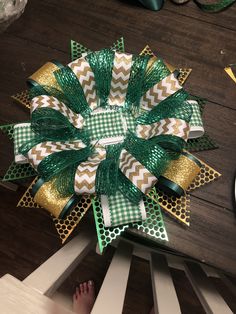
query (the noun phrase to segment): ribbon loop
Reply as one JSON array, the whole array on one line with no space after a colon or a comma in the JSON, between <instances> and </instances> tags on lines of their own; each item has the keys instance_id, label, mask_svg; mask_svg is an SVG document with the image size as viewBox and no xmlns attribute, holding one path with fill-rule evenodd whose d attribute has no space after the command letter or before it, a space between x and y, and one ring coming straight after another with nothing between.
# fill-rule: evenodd
<instances>
[{"instance_id":1,"label":"ribbon loop","mask_svg":"<svg viewBox=\"0 0 236 314\"><path fill-rule=\"evenodd\" d=\"M88 104L91 109L91 110L95 110L98 106L98 97L97 97L95 81L94 74L89 64L86 59L83 57L74 61L69 64L68 65L74 73L79 81L82 87Z\"/></svg>"},{"instance_id":2,"label":"ribbon loop","mask_svg":"<svg viewBox=\"0 0 236 314\"><path fill-rule=\"evenodd\" d=\"M144 140L139 138L135 136L131 133L129 133L124 143L124 148L138 161L148 169L148 171L158 178L166 168L170 158L167 152L163 148L153 141L149 140Z\"/></svg>"},{"instance_id":3,"label":"ribbon loop","mask_svg":"<svg viewBox=\"0 0 236 314\"><path fill-rule=\"evenodd\" d=\"M141 108L145 110L149 111L153 109L153 107L157 106L160 102L164 100L182 88L178 81L175 77L174 73L171 73L170 75L164 78L164 79L157 83L152 87L142 96L141 101Z\"/></svg>"},{"instance_id":4,"label":"ribbon loop","mask_svg":"<svg viewBox=\"0 0 236 314\"><path fill-rule=\"evenodd\" d=\"M78 194L94 194L98 192L97 185L97 179L98 175L97 174L100 166L103 161L105 160L106 156L106 149L98 145L95 145L94 149L94 153L90 156L89 156L87 161L81 163L78 167L75 174L74 187L75 193Z\"/></svg>"},{"instance_id":5,"label":"ribbon loop","mask_svg":"<svg viewBox=\"0 0 236 314\"><path fill-rule=\"evenodd\" d=\"M60 113L69 120L72 125L76 128L82 128L84 121L83 117L79 114L75 113L62 102L61 102L53 96L42 95L32 99L31 106L31 114L36 110L40 109L41 108L49 108L59 112Z\"/></svg>"},{"instance_id":6,"label":"ribbon loop","mask_svg":"<svg viewBox=\"0 0 236 314\"><path fill-rule=\"evenodd\" d=\"M202 120L201 114L201 110L200 106L197 101L193 100L188 100L188 103L190 103L192 108L192 114L190 122L190 126L189 139L198 138L204 135L203 121Z\"/></svg>"},{"instance_id":7,"label":"ribbon loop","mask_svg":"<svg viewBox=\"0 0 236 314\"><path fill-rule=\"evenodd\" d=\"M40 88L44 89L43 86L47 86L49 88L56 89L60 91L60 87L57 82L54 75L54 72L62 67L63 67L59 62L55 61L50 61L52 62L48 62L41 67L34 73L28 78L27 82L29 86L42 87Z\"/></svg>"},{"instance_id":8,"label":"ribbon loop","mask_svg":"<svg viewBox=\"0 0 236 314\"><path fill-rule=\"evenodd\" d=\"M97 169L100 163L100 161L86 161L81 163L78 167L76 171L75 178L75 185L74 189L76 194L95 194L95 182Z\"/></svg>"},{"instance_id":9,"label":"ribbon loop","mask_svg":"<svg viewBox=\"0 0 236 314\"><path fill-rule=\"evenodd\" d=\"M116 106L123 107L125 103L126 93L128 87L130 74L132 65L132 56L131 54L116 52L115 53L113 65L112 76L110 91L109 95L109 99L108 101L111 106Z\"/></svg>"},{"instance_id":10,"label":"ribbon loop","mask_svg":"<svg viewBox=\"0 0 236 314\"><path fill-rule=\"evenodd\" d=\"M101 197L101 202L104 220L105 227L113 227L119 225L127 224L132 222L144 220L146 219L146 213L143 200L142 200L137 204L135 204L130 201L119 192L114 195L109 196L103 195Z\"/></svg>"},{"instance_id":11,"label":"ribbon loop","mask_svg":"<svg viewBox=\"0 0 236 314\"><path fill-rule=\"evenodd\" d=\"M34 200L37 204L41 206L47 210L55 217L60 219L64 219L76 204L78 200L76 196L72 194L67 196L63 196L55 187L55 179L53 179L47 182L43 182L45 181L41 179L39 179L33 187L32 191L33 197L34 195Z\"/></svg>"},{"instance_id":12,"label":"ribbon loop","mask_svg":"<svg viewBox=\"0 0 236 314\"><path fill-rule=\"evenodd\" d=\"M148 194L151 188L156 184L157 180L157 178L151 173L138 161L126 150L124 148L121 152L120 161L120 168L122 172L143 194Z\"/></svg>"},{"instance_id":13,"label":"ribbon loop","mask_svg":"<svg viewBox=\"0 0 236 314\"><path fill-rule=\"evenodd\" d=\"M189 125L185 120L172 118L166 118L168 119L163 119L158 122L148 125L138 125L136 131L138 136L144 139L149 139L156 136L161 135L165 135L166 134L176 136L184 139L184 141L187 141L189 133L189 129L190 129Z\"/></svg>"},{"instance_id":14,"label":"ribbon loop","mask_svg":"<svg viewBox=\"0 0 236 314\"><path fill-rule=\"evenodd\" d=\"M178 159L172 160L169 164L167 168L160 178L158 182L159 187L161 187L167 194L174 195L178 197L183 196L187 190L191 183L197 176L201 169L201 164L199 160L192 155L186 152L183 152Z\"/></svg>"},{"instance_id":15,"label":"ribbon loop","mask_svg":"<svg viewBox=\"0 0 236 314\"><path fill-rule=\"evenodd\" d=\"M26 142L30 142L35 139L35 135L32 130L31 127L31 123L19 123L21 124L16 124L14 127L14 148L15 162L21 164L28 163L28 160L24 154L22 154L21 150L22 144L23 146Z\"/></svg>"},{"instance_id":16,"label":"ribbon loop","mask_svg":"<svg viewBox=\"0 0 236 314\"><path fill-rule=\"evenodd\" d=\"M79 113L84 117L87 117L91 111L91 109L88 104L84 93L83 88L80 83L74 72L73 72L69 66L60 69L55 72L54 74L58 83L63 91L65 96L68 100L68 107L74 111L74 112Z\"/></svg>"},{"instance_id":17,"label":"ribbon loop","mask_svg":"<svg viewBox=\"0 0 236 314\"><path fill-rule=\"evenodd\" d=\"M45 158L55 153L66 151L77 150L81 150L79 149L85 148L85 144L80 140L76 140L78 141L55 142L50 141L46 142L43 142L38 144L29 150L27 154L27 158L30 164L36 169L37 169L39 165L42 161Z\"/></svg>"}]
</instances>

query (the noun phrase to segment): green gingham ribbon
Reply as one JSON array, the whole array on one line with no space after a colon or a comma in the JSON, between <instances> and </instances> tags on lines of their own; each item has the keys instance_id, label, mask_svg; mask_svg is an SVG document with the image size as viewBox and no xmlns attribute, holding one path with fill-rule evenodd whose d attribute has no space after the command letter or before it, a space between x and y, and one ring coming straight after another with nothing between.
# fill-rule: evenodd
<instances>
[{"instance_id":1,"label":"green gingham ribbon","mask_svg":"<svg viewBox=\"0 0 236 314\"><path fill-rule=\"evenodd\" d=\"M20 154L20 149L22 145L26 142L33 140L35 137L35 135L31 129L31 123L19 123L21 124L16 124L14 127L14 148L15 162L18 163L28 163L28 161L26 157L21 153Z\"/></svg>"},{"instance_id":2,"label":"green gingham ribbon","mask_svg":"<svg viewBox=\"0 0 236 314\"><path fill-rule=\"evenodd\" d=\"M123 197L123 196L119 191L114 195L109 196L103 195L101 197L101 202L105 226L107 227L125 224L132 222L142 221L146 219L146 212L143 201L142 199L138 204L134 204L127 199Z\"/></svg>"},{"instance_id":3,"label":"green gingham ribbon","mask_svg":"<svg viewBox=\"0 0 236 314\"><path fill-rule=\"evenodd\" d=\"M86 120L85 131L88 132L89 136L92 141L96 141L105 138L111 138L123 136L127 133L127 129L133 132L135 129L135 121L132 116L126 113L120 111L108 110L102 110L92 115ZM124 129L124 118L126 123L126 127Z\"/></svg>"},{"instance_id":4,"label":"green gingham ribbon","mask_svg":"<svg viewBox=\"0 0 236 314\"><path fill-rule=\"evenodd\" d=\"M192 114L190 122L190 126L189 139L198 138L204 135L204 130L202 118L201 113L201 108L197 101L193 100L189 100L187 101L191 104L192 110Z\"/></svg>"}]
</instances>

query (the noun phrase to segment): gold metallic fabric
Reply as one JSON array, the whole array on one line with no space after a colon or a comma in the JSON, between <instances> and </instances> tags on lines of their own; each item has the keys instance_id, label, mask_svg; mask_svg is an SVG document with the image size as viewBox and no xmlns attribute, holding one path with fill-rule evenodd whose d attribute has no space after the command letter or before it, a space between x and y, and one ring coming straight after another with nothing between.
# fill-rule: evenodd
<instances>
[{"instance_id":1,"label":"gold metallic fabric","mask_svg":"<svg viewBox=\"0 0 236 314\"><path fill-rule=\"evenodd\" d=\"M162 176L170 180L178 185L185 191L187 190L191 183L193 181L200 171L200 167L193 161L187 157L183 155L181 155L179 159L171 161L168 167Z\"/></svg>"},{"instance_id":2,"label":"gold metallic fabric","mask_svg":"<svg viewBox=\"0 0 236 314\"><path fill-rule=\"evenodd\" d=\"M39 205L49 211L54 217L58 218L60 215L62 211L69 201L72 196L72 195L65 197L61 196L59 192L55 189L53 180L50 181L46 182L39 188L39 189L34 197L34 201Z\"/></svg>"},{"instance_id":3,"label":"gold metallic fabric","mask_svg":"<svg viewBox=\"0 0 236 314\"><path fill-rule=\"evenodd\" d=\"M51 62L48 62L45 64L29 77L30 80L32 80L42 86L47 86L61 90L54 76L53 72L59 69L59 67L55 64Z\"/></svg>"}]
</instances>

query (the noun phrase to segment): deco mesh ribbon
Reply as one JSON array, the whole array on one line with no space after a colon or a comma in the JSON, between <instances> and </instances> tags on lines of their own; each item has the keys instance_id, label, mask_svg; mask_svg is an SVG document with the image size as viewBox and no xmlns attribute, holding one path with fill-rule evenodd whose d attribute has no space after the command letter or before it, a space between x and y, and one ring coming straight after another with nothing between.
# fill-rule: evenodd
<instances>
[{"instance_id":1,"label":"deco mesh ribbon","mask_svg":"<svg viewBox=\"0 0 236 314\"><path fill-rule=\"evenodd\" d=\"M114 230L117 235L131 225L136 228L148 231L150 226L161 220L158 231L162 239L167 239L158 203L152 203L154 186L176 198L185 197L185 193L200 173L203 165L198 159L184 150L188 139L202 137L204 130L201 118L202 108L194 98L189 101L190 97L176 78L178 74L173 67L164 63L161 59L151 55L133 55L115 47L94 52L81 48L83 54L66 66L54 61L45 64L29 78L31 121L2 127L3 131L8 129L14 141L15 164L22 166L30 164L33 170L40 178L30 189L36 203L45 208L57 219L65 219L81 201L81 197L96 196L93 203L95 209L94 213L99 233L100 248L104 247L102 240L102 228ZM151 215L150 206L154 211Z\"/></svg>"}]
</instances>

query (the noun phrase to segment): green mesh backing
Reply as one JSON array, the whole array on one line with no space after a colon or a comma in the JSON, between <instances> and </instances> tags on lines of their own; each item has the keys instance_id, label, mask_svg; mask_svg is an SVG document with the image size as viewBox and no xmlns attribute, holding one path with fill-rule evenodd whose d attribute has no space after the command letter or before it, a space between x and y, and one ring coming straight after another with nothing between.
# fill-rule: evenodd
<instances>
[{"instance_id":1,"label":"green mesh backing","mask_svg":"<svg viewBox=\"0 0 236 314\"><path fill-rule=\"evenodd\" d=\"M92 51L81 44L72 40L71 41L71 57L72 61L73 61L81 57L83 53L90 52ZM119 51L124 52L124 40L122 36L120 39L119 38L116 42L115 41L111 47L111 49Z\"/></svg>"},{"instance_id":2,"label":"green mesh backing","mask_svg":"<svg viewBox=\"0 0 236 314\"><path fill-rule=\"evenodd\" d=\"M98 241L100 252L102 253L105 247L109 244L125 231L128 228L132 228L132 230L136 229L142 232L144 232L143 237L149 237L153 240L161 240L168 241L168 238L164 224L160 208L158 204L148 197L144 197L145 208L148 209L147 213L147 217L146 221L114 227L108 228L104 226L101 203L98 198L94 198L92 202L97 232Z\"/></svg>"},{"instance_id":3,"label":"green mesh backing","mask_svg":"<svg viewBox=\"0 0 236 314\"><path fill-rule=\"evenodd\" d=\"M8 135L9 138L13 140L14 136L14 125L16 124L10 124L8 125L4 125L0 126L0 130L5 134Z\"/></svg>"},{"instance_id":4,"label":"green mesh backing","mask_svg":"<svg viewBox=\"0 0 236 314\"><path fill-rule=\"evenodd\" d=\"M206 132L203 136L195 139L188 139L185 149L191 152L195 152L207 150L219 148L219 146Z\"/></svg>"},{"instance_id":5,"label":"green mesh backing","mask_svg":"<svg viewBox=\"0 0 236 314\"><path fill-rule=\"evenodd\" d=\"M3 181L9 181L21 179L25 178L30 177L36 176L36 171L32 168L30 164L18 164L14 162L13 161L3 178Z\"/></svg>"}]
</instances>

